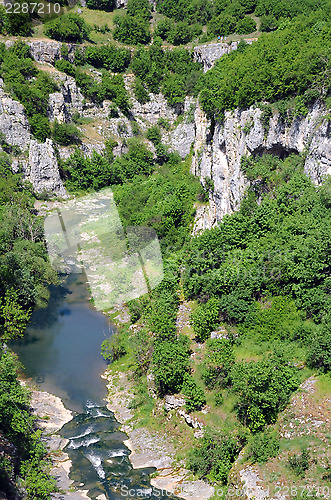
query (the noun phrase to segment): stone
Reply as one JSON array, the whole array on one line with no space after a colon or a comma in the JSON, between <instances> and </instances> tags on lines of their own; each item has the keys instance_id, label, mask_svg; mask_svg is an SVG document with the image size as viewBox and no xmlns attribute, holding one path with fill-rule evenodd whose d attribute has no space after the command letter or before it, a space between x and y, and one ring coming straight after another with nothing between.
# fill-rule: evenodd
<instances>
[{"instance_id":1,"label":"stone","mask_svg":"<svg viewBox=\"0 0 331 500\"><path fill-rule=\"evenodd\" d=\"M4 93L0 93L0 131L4 134L7 144L19 146L23 150L27 149L31 137L30 130L30 126L23 106L19 102L12 99Z\"/></svg>"},{"instance_id":2,"label":"stone","mask_svg":"<svg viewBox=\"0 0 331 500\"><path fill-rule=\"evenodd\" d=\"M185 399L183 398L170 395L166 395L164 399L165 402L164 407L166 411L170 411L176 409L177 409L185 405Z\"/></svg>"},{"instance_id":3,"label":"stone","mask_svg":"<svg viewBox=\"0 0 331 500\"><path fill-rule=\"evenodd\" d=\"M29 157L28 163L24 163L22 164L24 179L31 182L35 192L40 194L41 193L46 192L62 198L67 198L68 195L63 185L59 172L57 159L54 150L52 140L46 139L46 143L40 143L35 140L30 140Z\"/></svg>"},{"instance_id":4,"label":"stone","mask_svg":"<svg viewBox=\"0 0 331 500\"><path fill-rule=\"evenodd\" d=\"M320 184L325 176L331 172L331 155L330 124L326 116L326 108L320 103L316 102L310 109L306 117L296 118L292 123L284 123L279 114L274 114L270 119L268 131L264 130L261 120L262 109L252 107L247 110L226 111L223 123L213 122L206 117L198 104L195 114L196 133L191 171L200 178L201 184L205 183L207 178L212 179L215 189L209 193L210 208L200 209L197 215L197 219L193 230L195 234L207 227L217 224L225 214L229 214L238 209L246 188L249 184L240 167L241 160L244 155L259 155L263 153L273 153L282 157L292 153L301 153L308 151L305 160L304 171L312 180L316 184Z\"/></svg>"},{"instance_id":5,"label":"stone","mask_svg":"<svg viewBox=\"0 0 331 500\"><path fill-rule=\"evenodd\" d=\"M217 60L221 58L223 55L227 54L232 51L237 49L238 42L233 42L229 44L225 42L223 43L212 43L204 45L194 47L193 51L193 55L194 61L203 64L203 71L205 72L212 68Z\"/></svg>"}]
</instances>

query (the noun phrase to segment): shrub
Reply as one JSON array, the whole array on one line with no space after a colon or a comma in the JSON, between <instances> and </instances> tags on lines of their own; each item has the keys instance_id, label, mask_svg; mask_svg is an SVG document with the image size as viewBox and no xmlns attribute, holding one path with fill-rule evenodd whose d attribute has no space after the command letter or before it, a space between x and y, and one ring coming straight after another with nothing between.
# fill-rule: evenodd
<instances>
[{"instance_id":1,"label":"shrub","mask_svg":"<svg viewBox=\"0 0 331 500\"><path fill-rule=\"evenodd\" d=\"M29 120L30 125L31 127L31 131L34 136L37 140L41 142L45 142L46 138L49 138L51 135L51 131L48 119L47 117L40 114L34 114Z\"/></svg>"},{"instance_id":2,"label":"shrub","mask_svg":"<svg viewBox=\"0 0 331 500\"><path fill-rule=\"evenodd\" d=\"M209 25L209 30L211 30L215 35L222 36L226 36L234 32L236 27L236 19L233 17L227 14L222 14L212 20Z\"/></svg>"},{"instance_id":3,"label":"shrub","mask_svg":"<svg viewBox=\"0 0 331 500\"><path fill-rule=\"evenodd\" d=\"M147 130L146 137L149 140L156 146L161 143L161 135L159 127L156 125L154 125Z\"/></svg>"},{"instance_id":4,"label":"shrub","mask_svg":"<svg viewBox=\"0 0 331 500\"><path fill-rule=\"evenodd\" d=\"M138 78L136 76L134 86L134 93L137 100L142 104L144 104L150 100L149 94L143 85L142 81Z\"/></svg>"},{"instance_id":5,"label":"shrub","mask_svg":"<svg viewBox=\"0 0 331 500\"><path fill-rule=\"evenodd\" d=\"M167 18L162 18L158 23L155 29L154 34L156 36L158 36L165 40L168 38L169 33L173 27L174 23L171 19Z\"/></svg>"},{"instance_id":6,"label":"shrub","mask_svg":"<svg viewBox=\"0 0 331 500\"><path fill-rule=\"evenodd\" d=\"M185 375L188 371L189 365L189 339L182 335L178 340L172 341L159 341L155 342L153 356L153 372L155 376L155 380L158 386L160 395L179 393L182 387Z\"/></svg>"},{"instance_id":7,"label":"shrub","mask_svg":"<svg viewBox=\"0 0 331 500\"><path fill-rule=\"evenodd\" d=\"M248 17L243 18L245 19L241 19L237 22L235 30L237 34L249 34L255 31L256 31L256 24L255 22L252 18Z\"/></svg>"},{"instance_id":8,"label":"shrub","mask_svg":"<svg viewBox=\"0 0 331 500\"><path fill-rule=\"evenodd\" d=\"M103 341L101 345L101 353L105 360L110 363L117 360L126 354L126 350L124 342L122 336L121 332L117 332L112 335L112 337Z\"/></svg>"},{"instance_id":9,"label":"shrub","mask_svg":"<svg viewBox=\"0 0 331 500\"><path fill-rule=\"evenodd\" d=\"M60 59L55 61L55 68L62 72L63 72L73 77L75 76L75 67L68 61L64 59Z\"/></svg>"},{"instance_id":10,"label":"shrub","mask_svg":"<svg viewBox=\"0 0 331 500\"><path fill-rule=\"evenodd\" d=\"M147 23L148 23L150 18L151 18L151 6L149 0L128 0L127 7L127 14L130 16L134 17L138 17L145 21Z\"/></svg>"},{"instance_id":11,"label":"shrub","mask_svg":"<svg viewBox=\"0 0 331 500\"><path fill-rule=\"evenodd\" d=\"M277 21L274 15L267 15L261 17L260 30L262 32L270 32L276 30L278 25Z\"/></svg>"},{"instance_id":12,"label":"shrub","mask_svg":"<svg viewBox=\"0 0 331 500\"><path fill-rule=\"evenodd\" d=\"M186 403L186 411L190 412L201 409L201 408L206 402L204 392L202 388L198 386L193 377L186 373L183 380L182 391L180 391L184 394Z\"/></svg>"},{"instance_id":13,"label":"shrub","mask_svg":"<svg viewBox=\"0 0 331 500\"><path fill-rule=\"evenodd\" d=\"M127 43L132 45L143 44L148 44L151 38L150 34L149 27L144 21L138 18L136 18L126 15L128 16L118 17L114 21L116 26L113 37L123 43Z\"/></svg>"},{"instance_id":14,"label":"shrub","mask_svg":"<svg viewBox=\"0 0 331 500\"><path fill-rule=\"evenodd\" d=\"M94 9L106 11L111 11L115 8L115 4L114 0L87 0L86 2L86 6L90 9Z\"/></svg>"},{"instance_id":15,"label":"shrub","mask_svg":"<svg viewBox=\"0 0 331 500\"><path fill-rule=\"evenodd\" d=\"M231 369L235 361L235 358L233 348L229 340L225 339L209 339L207 342L204 361L204 366L203 379L206 385L209 389L218 388L224 388L231 384Z\"/></svg>"},{"instance_id":16,"label":"shrub","mask_svg":"<svg viewBox=\"0 0 331 500\"><path fill-rule=\"evenodd\" d=\"M294 454L294 455L289 457L288 462L290 467L293 471L295 475L301 478L304 478L306 470L309 468L310 463L310 454L308 449L304 449L301 453L302 454L298 455Z\"/></svg>"},{"instance_id":17,"label":"shrub","mask_svg":"<svg viewBox=\"0 0 331 500\"><path fill-rule=\"evenodd\" d=\"M248 448L248 458L252 460L253 463L263 463L267 462L269 458L277 457L280 447L279 440L275 434L269 430L265 430L264 432L257 433L251 437Z\"/></svg>"},{"instance_id":18,"label":"shrub","mask_svg":"<svg viewBox=\"0 0 331 500\"><path fill-rule=\"evenodd\" d=\"M198 340L200 341L204 341L210 336L210 332L219 324L219 299L215 298L211 298L206 304L200 304L192 314L191 319L194 331Z\"/></svg>"},{"instance_id":19,"label":"shrub","mask_svg":"<svg viewBox=\"0 0 331 500\"><path fill-rule=\"evenodd\" d=\"M200 477L206 479L211 483L218 482L226 485L228 478L228 474L239 452L243 445L244 441L239 435L234 435L227 431L218 432L214 430L207 429L202 439L190 451L186 466Z\"/></svg>"},{"instance_id":20,"label":"shrub","mask_svg":"<svg viewBox=\"0 0 331 500\"><path fill-rule=\"evenodd\" d=\"M148 370L152 361L153 345L152 339L148 332L144 329L139 329L141 330L137 331L131 341L133 345L133 351L135 363L134 364L134 371L137 376L140 376L147 373Z\"/></svg>"},{"instance_id":21,"label":"shrub","mask_svg":"<svg viewBox=\"0 0 331 500\"><path fill-rule=\"evenodd\" d=\"M79 130L74 124L70 123L58 123L56 120L54 123L52 132L54 140L57 143L64 146L67 146L71 144L76 144L80 142L81 134Z\"/></svg>"},{"instance_id":22,"label":"shrub","mask_svg":"<svg viewBox=\"0 0 331 500\"><path fill-rule=\"evenodd\" d=\"M85 39L87 39L90 31L90 29L85 22L83 18L78 15L74 13L70 13L59 17L49 22L45 26L44 31L46 35L53 39L61 41L74 42L81 42Z\"/></svg>"},{"instance_id":23,"label":"shrub","mask_svg":"<svg viewBox=\"0 0 331 500\"><path fill-rule=\"evenodd\" d=\"M319 369L325 373L331 370L331 329L329 323L322 328L321 332L314 337L311 344L308 356L308 363L311 367Z\"/></svg>"}]
</instances>

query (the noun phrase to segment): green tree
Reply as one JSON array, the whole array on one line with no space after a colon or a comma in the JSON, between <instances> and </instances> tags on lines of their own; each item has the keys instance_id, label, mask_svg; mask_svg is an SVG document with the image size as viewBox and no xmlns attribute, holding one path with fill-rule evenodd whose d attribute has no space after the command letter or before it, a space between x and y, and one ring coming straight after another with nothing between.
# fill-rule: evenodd
<instances>
[{"instance_id":1,"label":"green tree","mask_svg":"<svg viewBox=\"0 0 331 500\"><path fill-rule=\"evenodd\" d=\"M235 358L233 348L230 341L227 339L209 339L206 344L206 348L204 360L204 372L202 377L206 385L209 389L220 388L224 388L231 384L231 370L235 362Z\"/></svg>"},{"instance_id":2,"label":"green tree","mask_svg":"<svg viewBox=\"0 0 331 500\"><path fill-rule=\"evenodd\" d=\"M154 344L153 361L153 371L160 395L179 393L182 387L185 375L188 371L189 365L189 341L187 337L181 336L178 340L172 341L159 341Z\"/></svg>"},{"instance_id":3,"label":"green tree","mask_svg":"<svg viewBox=\"0 0 331 500\"><path fill-rule=\"evenodd\" d=\"M142 44L148 44L151 38L150 34L149 27L142 19L133 17L126 15L128 16L117 17L114 21L116 27L113 35L115 39L121 42L126 43L133 45Z\"/></svg>"},{"instance_id":4,"label":"green tree","mask_svg":"<svg viewBox=\"0 0 331 500\"><path fill-rule=\"evenodd\" d=\"M1 333L2 340L8 341L6 340L22 337L26 326L30 318L31 310L25 310L18 301L17 293L12 288L7 291L2 303L0 301L0 311Z\"/></svg>"},{"instance_id":5,"label":"green tree","mask_svg":"<svg viewBox=\"0 0 331 500\"><path fill-rule=\"evenodd\" d=\"M74 13L68 13L70 14L63 15L45 24L45 28L44 29L45 35L56 40L70 42L77 42L79 43L88 38L90 30L89 26L85 22L83 18L78 15Z\"/></svg>"}]
</instances>

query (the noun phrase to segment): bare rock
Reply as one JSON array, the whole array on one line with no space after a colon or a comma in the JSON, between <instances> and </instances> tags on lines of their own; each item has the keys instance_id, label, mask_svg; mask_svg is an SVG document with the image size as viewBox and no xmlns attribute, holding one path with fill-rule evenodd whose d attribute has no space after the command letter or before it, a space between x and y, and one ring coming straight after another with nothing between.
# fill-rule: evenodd
<instances>
[{"instance_id":1,"label":"bare rock","mask_svg":"<svg viewBox=\"0 0 331 500\"><path fill-rule=\"evenodd\" d=\"M22 150L26 149L30 139L30 126L23 106L19 102L12 99L7 95L1 91L0 96L0 130L4 135L7 142L11 145L19 146Z\"/></svg>"},{"instance_id":2,"label":"bare rock","mask_svg":"<svg viewBox=\"0 0 331 500\"><path fill-rule=\"evenodd\" d=\"M183 398L170 395L166 395L164 399L165 401L164 407L166 411L169 411L180 408L185 405L185 399Z\"/></svg>"},{"instance_id":3,"label":"bare rock","mask_svg":"<svg viewBox=\"0 0 331 500\"><path fill-rule=\"evenodd\" d=\"M61 180L59 172L57 159L54 150L52 140L46 139L45 143L39 143L35 140L31 140L29 151L29 160L27 164L23 165L23 171L25 179L31 182L36 193L46 192L66 199L68 196Z\"/></svg>"}]
</instances>

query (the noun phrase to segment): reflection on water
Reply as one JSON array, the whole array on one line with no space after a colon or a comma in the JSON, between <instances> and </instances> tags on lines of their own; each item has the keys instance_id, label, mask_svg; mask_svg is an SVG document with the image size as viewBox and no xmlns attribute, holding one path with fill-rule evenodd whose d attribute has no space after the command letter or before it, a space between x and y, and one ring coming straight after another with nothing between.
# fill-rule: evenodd
<instances>
[{"instance_id":1,"label":"reflection on water","mask_svg":"<svg viewBox=\"0 0 331 500\"><path fill-rule=\"evenodd\" d=\"M65 450L73 463L70 476L80 488L88 490L90 497L94 499L103 494L110 500L118 500L128 495L122 495L130 489L130 498L168 498L175 499L176 497L161 493L151 488L149 475L154 469L133 469L129 459L130 450L122 443L127 439L126 435L118 430L119 426L113 415L104 405L106 390L104 380L99 376L106 370L106 365L100 353L102 341L112 333L112 328L106 316L94 309L89 303L84 274L68 276L64 286L51 288L51 299L47 308L39 310L33 314L24 339L11 344L25 368L25 375L39 383L40 388L61 397L66 407L77 413L73 420L61 429L60 434L70 440Z\"/></svg>"}]
</instances>

